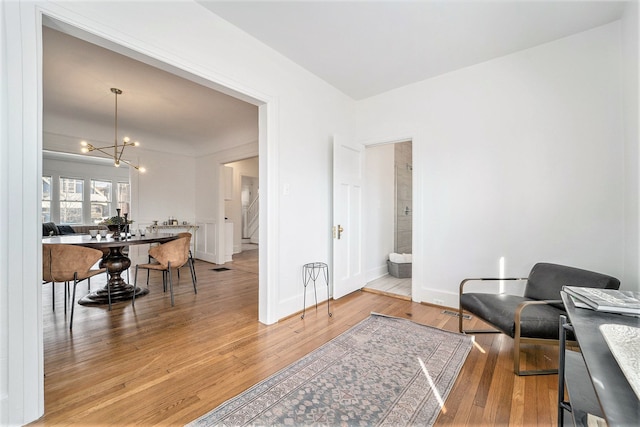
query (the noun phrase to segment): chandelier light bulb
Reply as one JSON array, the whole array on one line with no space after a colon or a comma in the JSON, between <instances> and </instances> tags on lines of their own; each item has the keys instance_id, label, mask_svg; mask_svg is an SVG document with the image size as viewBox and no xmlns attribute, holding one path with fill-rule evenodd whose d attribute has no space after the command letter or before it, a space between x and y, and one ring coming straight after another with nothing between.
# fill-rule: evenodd
<instances>
[{"instance_id":1,"label":"chandelier light bulb","mask_svg":"<svg viewBox=\"0 0 640 427\"><path fill-rule=\"evenodd\" d=\"M83 140L83 141L80 142L80 145L84 147L85 147L89 144L87 142Z\"/></svg>"},{"instance_id":2,"label":"chandelier light bulb","mask_svg":"<svg viewBox=\"0 0 640 427\"><path fill-rule=\"evenodd\" d=\"M142 167L139 167L138 170L142 173L146 172L146 168Z\"/></svg>"},{"instance_id":3,"label":"chandelier light bulb","mask_svg":"<svg viewBox=\"0 0 640 427\"><path fill-rule=\"evenodd\" d=\"M84 145L81 149L81 152L84 153L88 153L89 151L89 149L85 146Z\"/></svg>"},{"instance_id":4,"label":"chandelier light bulb","mask_svg":"<svg viewBox=\"0 0 640 427\"><path fill-rule=\"evenodd\" d=\"M136 147L137 147L141 144L137 141L136 141L132 144Z\"/></svg>"},{"instance_id":5,"label":"chandelier light bulb","mask_svg":"<svg viewBox=\"0 0 640 427\"><path fill-rule=\"evenodd\" d=\"M123 140L124 142L125 143L129 143L130 139L128 136L125 136Z\"/></svg>"}]
</instances>

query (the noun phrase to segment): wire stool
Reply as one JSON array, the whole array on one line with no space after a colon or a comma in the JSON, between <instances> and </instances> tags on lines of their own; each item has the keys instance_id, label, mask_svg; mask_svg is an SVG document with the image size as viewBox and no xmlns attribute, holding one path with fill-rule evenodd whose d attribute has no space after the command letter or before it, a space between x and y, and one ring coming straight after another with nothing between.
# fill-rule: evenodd
<instances>
[{"instance_id":1,"label":"wire stool","mask_svg":"<svg viewBox=\"0 0 640 427\"><path fill-rule=\"evenodd\" d=\"M330 311L329 302L330 297L329 294L329 286L328 267L326 263L318 262L304 264L302 273L303 275L304 292L303 313L300 319L304 319L306 308L306 297L307 285L311 282L313 282L314 289L315 305L317 310L318 305L317 301L316 282L319 279L321 272L327 288L327 309L329 317L333 317Z\"/></svg>"}]
</instances>

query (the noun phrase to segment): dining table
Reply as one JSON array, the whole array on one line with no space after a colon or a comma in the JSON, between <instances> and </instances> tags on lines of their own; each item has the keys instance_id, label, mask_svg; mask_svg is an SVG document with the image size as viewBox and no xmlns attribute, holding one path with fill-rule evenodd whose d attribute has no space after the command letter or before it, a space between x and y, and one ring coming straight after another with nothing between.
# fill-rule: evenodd
<instances>
[{"instance_id":1,"label":"dining table","mask_svg":"<svg viewBox=\"0 0 640 427\"><path fill-rule=\"evenodd\" d=\"M111 302L131 300L135 291L136 299L147 294L149 289L137 287L133 284L129 284L121 277L121 273L127 270L131 265L131 260L124 251L125 248L134 245L157 243L164 243L178 238L178 234L172 233L148 233L144 235L128 236L115 239L111 233L104 237L99 235L95 237L88 235L77 234L43 237L42 244L69 244L95 248L103 251L104 255L100 263L100 268L106 268L108 275L108 280L105 286L89 293L77 302L82 305L103 305L109 303L109 290L111 295Z\"/></svg>"}]
</instances>

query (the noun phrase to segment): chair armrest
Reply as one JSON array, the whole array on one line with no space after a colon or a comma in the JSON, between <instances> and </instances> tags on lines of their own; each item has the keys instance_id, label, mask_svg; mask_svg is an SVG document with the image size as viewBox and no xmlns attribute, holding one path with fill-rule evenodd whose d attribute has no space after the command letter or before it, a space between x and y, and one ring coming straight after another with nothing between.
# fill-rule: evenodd
<instances>
[{"instance_id":1,"label":"chair armrest","mask_svg":"<svg viewBox=\"0 0 640 427\"><path fill-rule=\"evenodd\" d=\"M528 280L528 278L467 278L463 280L462 280L460 284L459 293L462 294L463 292L463 288L467 282L474 281L521 281Z\"/></svg>"},{"instance_id":2,"label":"chair armrest","mask_svg":"<svg viewBox=\"0 0 640 427\"><path fill-rule=\"evenodd\" d=\"M528 307L534 305L541 305L562 304L562 300L538 300L536 301L527 301L520 303L516 309L514 317L515 329L515 337L519 339L521 330L521 326L520 324L522 312Z\"/></svg>"},{"instance_id":3,"label":"chair armrest","mask_svg":"<svg viewBox=\"0 0 640 427\"><path fill-rule=\"evenodd\" d=\"M523 338L521 336L521 315L525 308L534 305L539 305L562 304L562 300L536 300L534 301L527 301L520 303L516 309L514 317L515 328L514 335L514 372L519 376L550 374L554 374L559 371L556 369L552 369L530 370L524 371L520 369L520 350L521 342L526 342L530 344L549 344L549 339Z\"/></svg>"},{"instance_id":4,"label":"chair armrest","mask_svg":"<svg viewBox=\"0 0 640 427\"><path fill-rule=\"evenodd\" d=\"M489 333L500 332L494 329L488 330L471 330L465 331L463 328L463 312L462 301L463 289L466 283L472 281L523 281L529 278L467 278L461 281L459 291L459 305L458 309L459 325L459 331L462 333Z\"/></svg>"},{"instance_id":5,"label":"chair armrest","mask_svg":"<svg viewBox=\"0 0 640 427\"><path fill-rule=\"evenodd\" d=\"M515 312L515 318L514 318L516 325L517 329L520 320L522 311L527 307L533 305L540 305L563 304L562 300L537 300L533 301L526 301L519 304Z\"/></svg>"}]
</instances>

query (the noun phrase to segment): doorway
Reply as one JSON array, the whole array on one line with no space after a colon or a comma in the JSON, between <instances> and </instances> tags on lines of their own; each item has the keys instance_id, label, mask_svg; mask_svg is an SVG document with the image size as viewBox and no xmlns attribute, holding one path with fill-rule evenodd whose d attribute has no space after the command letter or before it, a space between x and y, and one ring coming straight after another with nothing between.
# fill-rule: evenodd
<instances>
[{"instance_id":1,"label":"doorway","mask_svg":"<svg viewBox=\"0 0 640 427\"><path fill-rule=\"evenodd\" d=\"M258 249L259 237L259 157L256 156L224 164L225 176L224 208L225 224L225 238L228 242L226 250L231 251L229 261L232 254L237 254L246 251Z\"/></svg>"},{"instance_id":2,"label":"doorway","mask_svg":"<svg viewBox=\"0 0 640 427\"><path fill-rule=\"evenodd\" d=\"M367 221L368 250L367 259L367 283L364 290L398 297L411 300L411 270L413 219L413 181L412 140L385 144L368 147L366 151L367 198L366 203L368 212L376 212Z\"/></svg>"}]
</instances>

